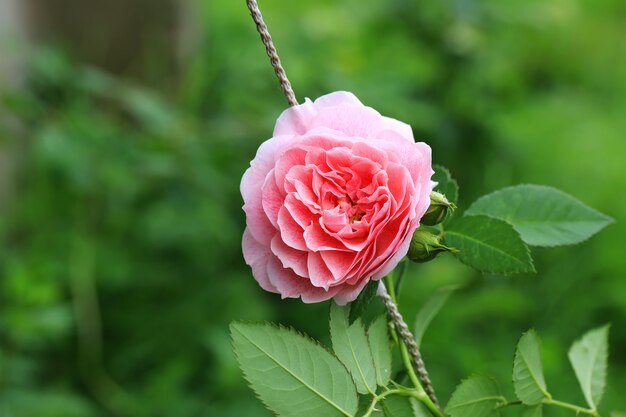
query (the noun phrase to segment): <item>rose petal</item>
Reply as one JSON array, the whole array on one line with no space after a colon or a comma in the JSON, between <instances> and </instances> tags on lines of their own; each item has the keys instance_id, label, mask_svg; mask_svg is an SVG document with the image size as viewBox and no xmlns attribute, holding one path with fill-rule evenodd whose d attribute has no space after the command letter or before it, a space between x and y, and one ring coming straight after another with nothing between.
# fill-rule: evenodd
<instances>
[{"instance_id":1,"label":"rose petal","mask_svg":"<svg viewBox=\"0 0 626 417\"><path fill-rule=\"evenodd\" d=\"M339 288L329 288L328 290L311 285L310 281L297 275L293 270L289 269L283 268L276 256L270 255L267 265L267 273L272 283L277 289L283 298L301 298L304 303L314 303L330 299L341 290Z\"/></svg>"},{"instance_id":2,"label":"rose petal","mask_svg":"<svg viewBox=\"0 0 626 417\"><path fill-rule=\"evenodd\" d=\"M279 227L278 226L277 222L279 209L284 205L284 194L277 188L274 176L274 170L271 170L267 176L262 187L262 206L267 217L274 227L275 228Z\"/></svg>"},{"instance_id":3,"label":"rose petal","mask_svg":"<svg viewBox=\"0 0 626 417\"><path fill-rule=\"evenodd\" d=\"M311 284L316 287L323 288L327 290L330 286L333 280L333 276L331 272L326 265L319 252L308 252L307 267Z\"/></svg>"},{"instance_id":4,"label":"rose petal","mask_svg":"<svg viewBox=\"0 0 626 417\"><path fill-rule=\"evenodd\" d=\"M242 250L245 261L252 269L253 276L264 290L276 293L278 292L277 288L270 282L266 269L268 259L271 254L267 247L256 240L250 232L250 230L246 228L243 234L242 243Z\"/></svg>"},{"instance_id":5,"label":"rose petal","mask_svg":"<svg viewBox=\"0 0 626 417\"><path fill-rule=\"evenodd\" d=\"M261 186L264 182L268 174L273 168L276 162L275 159L285 146L289 138L285 136L275 136L261 144L256 155L247 171L243 175L240 185L240 189L244 202L243 208L246 214L247 225L255 239L261 243L269 245L271 239L275 233L275 229L265 214L262 204L262 193Z\"/></svg>"},{"instance_id":6,"label":"rose petal","mask_svg":"<svg viewBox=\"0 0 626 417\"><path fill-rule=\"evenodd\" d=\"M343 285L334 297L335 302L339 305L344 305L355 300L361 292L365 286L369 283L369 279L361 279L357 284L353 285Z\"/></svg>"},{"instance_id":7,"label":"rose petal","mask_svg":"<svg viewBox=\"0 0 626 417\"><path fill-rule=\"evenodd\" d=\"M357 106L362 104L354 94L349 92L343 91L336 91L320 97L316 99L314 103L315 107L319 109L329 107L333 107L346 104L349 105L355 105Z\"/></svg>"},{"instance_id":8,"label":"rose petal","mask_svg":"<svg viewBox=\"0 0 626 417\"><path fill-rule=\"evenodd\" d=\"M327 269L331 272L334 282L342 281L347 275L355 262L355 259L358 255L358 253L341 251L323 251L319 253Z\"/></svg>"},{"instance_id":9,"label":"rose petal","mask_svg":"<svg viewBox=\"0 0 626 417\"><path fill-rule=\"evenodd\" d=\"M307 261L308 253L305 251L301 251L294 249L283 242L280 235L276 235L271 242L271 251L281 262L284 268L290 268L299 276L307 278L309 274L307 267Z\"/></svg>"},{"instance_id":10,"label":"rose petal","mask_svg":"<svg viewBox=\"0 0 626 417\"><path fill-rule=\"evenodd\" d=\"M304 231L297 222L295 222L286 208L282 207L279 211L278 220L280 235L284 243L297 250L308 251L306 243L303 236Z\"/></svg>"},{"instance_id":11,"label":"rose petal","mask_svg":"<svg viewBox=\"0 0 626 417\"><path fill-rule=\"evenodd\" d=\"M286 109L279 117L276 123L273 135L293 135L304 134L309 129L310 121L318 113L310 99L306 98L303 104Z\"/></svg>"}]
</instances>

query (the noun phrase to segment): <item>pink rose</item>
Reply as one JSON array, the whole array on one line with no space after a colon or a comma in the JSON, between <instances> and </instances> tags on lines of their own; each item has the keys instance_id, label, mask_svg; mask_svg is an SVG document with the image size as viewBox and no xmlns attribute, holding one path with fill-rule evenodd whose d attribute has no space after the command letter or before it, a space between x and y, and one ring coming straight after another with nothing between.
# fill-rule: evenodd
<instances>
[{"instance_id":1,"label":"pink rose","mask_svg":"<svg viewBox=\"0 0 626 417\"><path fill-rule=\"evenodd\" d=\"M406 254L412 235L428 207L432 185L431 148L424 143L415 143L410 126L382 115L361 103L352 93L335 92L284 111L277 121L273 137L262 144L242 179L241 188L247 221L242 244L244 257L255 278L265 290L312 303L334 298L339 305L353 301L370 279L377 280L389 273Z\"/></svg>"}]
</instances>

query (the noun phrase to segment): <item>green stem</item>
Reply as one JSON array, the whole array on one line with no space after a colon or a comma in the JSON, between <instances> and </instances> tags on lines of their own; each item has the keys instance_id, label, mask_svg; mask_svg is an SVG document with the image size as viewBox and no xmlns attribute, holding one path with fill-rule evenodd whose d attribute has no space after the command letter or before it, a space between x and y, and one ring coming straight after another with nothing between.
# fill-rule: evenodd
<instances>
[{"instance_id":1,"label":"green stem","mask_svg":"<svg viewBox=\"0 0 626 417\"><path fill-rule=\"evenodd\" d=\"M416 391L412 396L424 404L435 417L445 417L439 409L426 394L416 374L412 364L408 349L401 337L397 337L400 342L400 348L401 356L409 377L416 390ZM389 276L385 278L387 289L392 300L397 305L398 305L392 276Z\"/></svg>"},{"instance_id":2,"label":"green stem","mask_svg":"<svg viewBox=\"0 0 626 417\"><path fill-rule=\"evenodd\" d=\"M560 401L551 399L547 399L542 402L547 405L552 405L567 409L574 411L578 413L589 415L596 417L601 417L597 411L597 410L580 407L575 405Z\"/></svg>"},{"instance_id":3,"label":"green stem","mask_svg":"<svg viewBox=\"0 0 626 417\"><path fill-rule=\"evenodd\" d=\"M574 411L578 414L584 414L589 415L595 417L600 417L599 413L596 410L583 408L572 404L552 399L545 399L541 402L545 405L550 405L555 406ZM504 402L496 407L496 409L500 409L506 407L516 405L523 405L522 401L516 400L507 401L503 398Z\"/></svg>"},{"instance_id":4,"label":"green stem","mask_svg":"<svg viewBox=\"0 0 626 417\"><path fill-rule=\"evenodd\" d=\"M504 402L495 407L495 409L499 409L504 408L510 406L517 405L521 405L522 403L523 402L519 400L515 400L507 401L506 398L502 398Z\"/></svg>"},{"instance_id":5,"label":"green stem","mask_svg":"<svg viewBox=\"0 0 626 417\"><path fill-rule=\"evenodd\" d=\"M370 404L363 417L370 417L375 409L376 404L387 396L396 394L399 395L403 395L407 396L412 395L408 391L401 389L394 389L385 391L379 395L374 395Z\"/></svg>"},{"instance_id":6,"label":"green stem","mask_svg":"<svg viewBox=\"0 0 626 417\"><path fill-rule=\"evenodd\" d=\"M363 416L361 417L370 417L374 410L376 405L379 400L378 397L374 396L370 405Z\"/></svg>"},{"instance_id":7,"label":"green stem","mask_svg":"<svg viewBox=\"0 0 626 417\"><path fill-rule=\"evenodd\" d=\"M362 417L370 417L375 409L376 404L385 398L392 395L397 395L411 397L415 398L421 401L423 396L427 396L423 393L418 392L417 390L411 389L397 388L399 389L389 389L385 391L378 395L374 395L370 404L370 405Z\"/></svg>"}]
</instances>

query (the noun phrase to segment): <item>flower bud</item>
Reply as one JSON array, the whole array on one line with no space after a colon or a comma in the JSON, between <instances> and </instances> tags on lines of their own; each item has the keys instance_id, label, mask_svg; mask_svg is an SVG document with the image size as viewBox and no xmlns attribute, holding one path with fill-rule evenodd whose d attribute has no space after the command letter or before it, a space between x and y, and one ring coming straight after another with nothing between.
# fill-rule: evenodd
<instances>
[{"instance_id":1,"label":"flower bud","mask_svg":"<svg viewBox=\"0 0 626 417\"><path fill-rule=\"evenodd\" d=\"M449 248L442 244L439 236L427 230L418 229L415 232L411 240L410 246L407 255L409 259L415 262L421 263L429 261L435 258L439 253L447 251L454 251L453 249Z\"/></svg>"},{"instance_id":2,"label":"flower bud","mask_svg":"<svg viewBox=\"0 0 626 417\"><path fill-rule=\"evenodd\" d=\"M423 224L431 226L441 223L456 207L453 203L449 202L443 194L433 191L430 195L430 205L420 222Z\"/></svg>"}]
</instances>

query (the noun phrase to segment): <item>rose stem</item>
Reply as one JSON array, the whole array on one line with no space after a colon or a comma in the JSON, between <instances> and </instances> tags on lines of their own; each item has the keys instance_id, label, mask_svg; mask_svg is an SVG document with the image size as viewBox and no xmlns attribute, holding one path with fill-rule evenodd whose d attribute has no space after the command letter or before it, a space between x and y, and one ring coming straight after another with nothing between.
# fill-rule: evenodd
<instances>
[{"instance_id":1,"label":"rose stem","mask_svg":"<svg viewBox=\"0 0 626 417\"><path fill-rule=\"evenodd\" d=\"M389 282L389 293L385 284L381 281L379 285L377 294L381 297L392 321L395 325L396 329L402 340L401 349L404 354L410 354L412 361L412 366L407 365L410 377L413 372L413 367L417 372L421 385L417 386L416 381L412 381L416 386L416 388L423 388L434 407L438 409L438 402L431 382L420 352L412 334L398 309L393 283L390 278L387 278Z\"/></svg>"},{"instance_id":2,"label":"rose stem","mask_svg":"<svg viewBox=\"0 0 626 417\"><path fill-rule=\"evenodd\" d=\"M290 82L282 65L276 49L273 43L272 38L265 23L256 0L247 0L247 5L266 50L268 56L278 79L282 90L290 106L296 106L298 103Z\"/></svg>"}]
</instances>

